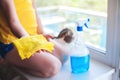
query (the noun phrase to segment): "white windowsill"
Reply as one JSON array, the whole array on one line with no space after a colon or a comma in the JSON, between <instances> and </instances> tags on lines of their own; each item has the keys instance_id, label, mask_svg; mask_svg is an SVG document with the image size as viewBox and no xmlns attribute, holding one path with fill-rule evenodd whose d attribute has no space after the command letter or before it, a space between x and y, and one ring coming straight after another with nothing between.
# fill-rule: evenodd
<instances>
[{"instance_id":1,"label":"white windowsill","mask_svg":"<svg viewBox=\"0 0 120 80\"><path fill-rule=\"evenodd\" d=\"M25 76L28 80L112 80L112 75L115 71L114 68L112 68L95 60L91 59L90 67L89 71L84 73L76 74L71 73L69 61L65 63L65 64L61 70L58 74L51 78L41 78L32 76L24 73L20 71L21 74Z\"/></svg>"}]
</instances>

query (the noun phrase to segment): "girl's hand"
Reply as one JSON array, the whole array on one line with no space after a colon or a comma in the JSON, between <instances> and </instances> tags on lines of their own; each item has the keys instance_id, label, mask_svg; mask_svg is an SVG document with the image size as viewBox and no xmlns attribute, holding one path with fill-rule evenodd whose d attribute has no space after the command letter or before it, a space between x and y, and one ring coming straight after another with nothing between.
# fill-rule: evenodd
<instances>
[{"instance_id":1,"label":"girl's hand","mask_svg":"<svg viewBox=\"0 0 120 80\"><path fill-rule=\"evenodd\" d=\"M50 53L50 52L44 49L42 49L35 52L41 53L42 52L46 52Z\"/></svg>"},{"instance_id":2,"label":"girl's hand","mask_svg":"<svg viewBox=\"0 0 120 80\"><path fill-rule=\"evenodd\" d=\"M54 36L51 34L43 34L44 37L49 41L51 39L55 37L56 36Z\"/></svg>"}]
</instances>

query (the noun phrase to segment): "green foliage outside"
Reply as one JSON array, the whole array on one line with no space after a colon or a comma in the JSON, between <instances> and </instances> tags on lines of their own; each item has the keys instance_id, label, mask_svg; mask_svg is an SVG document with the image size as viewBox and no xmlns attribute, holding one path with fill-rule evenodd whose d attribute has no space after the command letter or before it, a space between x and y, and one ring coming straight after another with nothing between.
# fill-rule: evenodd
<instances>
[{"instance_id":1,"label":"green foliage outside","mask_svg":"<svg viewBox=\"0 0 120 80\"><path fill-rule=\"evenodd\" d=\"M97 0L36 0L37 7L42 7L53 6L57 6L61 5L66 6L75 7L85 9L89 9L102 12L107 12L107 0L99 0L101 1Z\"/></svg>"}]
</instances>

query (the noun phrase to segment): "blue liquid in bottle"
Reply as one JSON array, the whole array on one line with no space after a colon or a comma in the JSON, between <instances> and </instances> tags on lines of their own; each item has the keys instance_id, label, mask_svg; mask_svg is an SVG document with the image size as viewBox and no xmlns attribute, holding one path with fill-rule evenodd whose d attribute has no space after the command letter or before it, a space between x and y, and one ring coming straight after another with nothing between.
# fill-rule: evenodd
<instances>
[{"instance_id":1,"label":"blue liquid in bottle","mask_svg":"<svg viewBox=\"0 0 120 80\"><path fill-rule=\"evenodd\" d=\"M72 73L77 73L75 74L80 73L88 71L89 67L90 57L89 53L88 55L84 56L79 57L81 56L72 56L70 57L71 65Z\"/></svg>"}]
</instances>

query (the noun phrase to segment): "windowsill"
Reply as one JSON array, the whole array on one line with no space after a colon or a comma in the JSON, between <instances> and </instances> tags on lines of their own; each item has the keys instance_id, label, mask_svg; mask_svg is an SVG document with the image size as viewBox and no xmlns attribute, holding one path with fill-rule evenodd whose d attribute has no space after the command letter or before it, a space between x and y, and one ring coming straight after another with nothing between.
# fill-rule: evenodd
<instances>
[{"instance_id":1,"label":"windowsill","mask_svg":"<svg viewBox=\"0 0 120 80\"><path fill-rule=\"evenodd\" d=\"M43 78L35 77L30 75L24 74L26 73L20 72L29 80L111 80L112 76L112 75L114 72L115 71L114 68L112 68L95 60L91 59L90 67L89 71L84 73L76 74L71 73L70 68L70 66L69 61L66 62L61 70L58 74L51 78Z\"/></svg>"}]
</instances>

